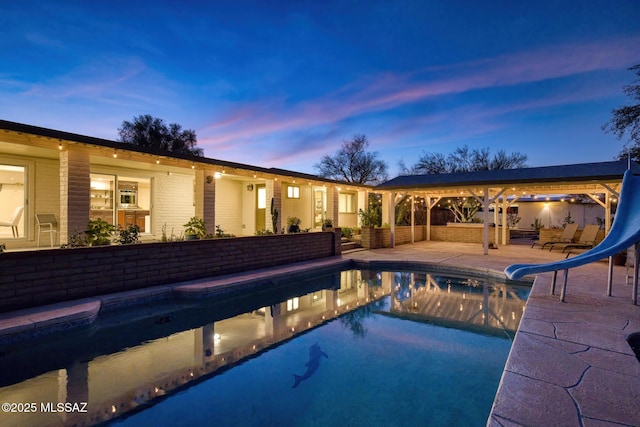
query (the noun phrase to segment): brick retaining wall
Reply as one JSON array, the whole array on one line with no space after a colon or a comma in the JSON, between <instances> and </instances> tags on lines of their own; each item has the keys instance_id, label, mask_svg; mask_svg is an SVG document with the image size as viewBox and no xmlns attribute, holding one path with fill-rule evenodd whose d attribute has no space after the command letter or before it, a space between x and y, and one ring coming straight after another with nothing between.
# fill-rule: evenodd
<instances>
[{"instance_id":1,"label":"brick retaining wall","mask_svg":"<svg viewBox=\"0 0 640 427\"><path fill-rule=\"evenodd\" d=\"M472 243L483 243L483 227L439 226L431 226L431 240L436 241L442 241ZM362 238L361 242L362 246L368 249L385 248L390 246L390 228L386 227L380 228L372 228L362 227ZM411 243L411 226L396 226L395 231L396 245ZM416 225L414 233L414 242L426 240L426 225ZM489 242L494 244L495 236L495 227L489 227ZM507 244L510 244L510 235L507 233ZM498 232L502 233L501 227ZM502 236L500 233L500 243Z\"/></svg>"},{"instance_id":2,"label":"brick retaining wall","mask_svg":"<svg viewBox=\"0 0 640 427\"><path fill-rule=\"evenodd\" d=\"M340 254L340 228L333 232L307 233L164 243L150 243L122 246L118 245L98 247L18 252L0 253L0 312L32 307L58 302L119 292L244 271L333 256Z\"/></svg>"},{"instance_id":3,"label":"brick retaining wall","mask_svg":"<svg viewBox=\"0 0 640 427\"><path fill-rule=\"evenodd\" d=\"M481 226L474 227L454 226L433 226L431 232L431 240L438 241L443 241L467 243L483 243L484 228ZM495 226L489 226L489 231L488 235L489 239L489 243L495 243ZM499 227L499 245L502 241L502 227ZM507 244L510 244L510 233L507 233Z\"/></svg>"}]
</instances>

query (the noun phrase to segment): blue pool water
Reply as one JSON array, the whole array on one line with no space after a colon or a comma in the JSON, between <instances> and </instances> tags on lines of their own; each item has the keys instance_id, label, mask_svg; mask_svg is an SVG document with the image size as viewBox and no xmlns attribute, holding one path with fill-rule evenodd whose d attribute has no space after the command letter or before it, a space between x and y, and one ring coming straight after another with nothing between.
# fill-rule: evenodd
<instances>
[{"instance_id":1,"label":"blue pool water","mask_svg":"<svg viewBox=\"0 0 640 427\"><path fill-rule=\"evenodd\" d=\"M374 426L483 426L486 422L510 347L509 339L490 336L373 314L363 322L367 332L359 336L338 320L318 328L237 367L177 394L166 400L117 424L124 426L157 426L160 420L171 420L171 425L259 426L347 426L351 425ZM316 342L327 355L313 375L293 389L293 374L304 374L309 357L309 349Z\"/></svg>"},{"instance_id":2,"label":"blue pool water","mask_svg":"<svg viewBox=\"0 0 640 427\"><path fill-rule=\"evenodd\" d=\"M39 426L107 424L117 426L346 426L485 425L524 305L530 288L493 282L477 277L460 277L423 271L352 271L271 283L247 292L209 300L163 301L102 313L95 325L75 331L0 347L0 400L27 402L87 402L87 413L0 413L0 426ZM294 374L302 378L296 386Z\"/></svg>"}]
</instances>

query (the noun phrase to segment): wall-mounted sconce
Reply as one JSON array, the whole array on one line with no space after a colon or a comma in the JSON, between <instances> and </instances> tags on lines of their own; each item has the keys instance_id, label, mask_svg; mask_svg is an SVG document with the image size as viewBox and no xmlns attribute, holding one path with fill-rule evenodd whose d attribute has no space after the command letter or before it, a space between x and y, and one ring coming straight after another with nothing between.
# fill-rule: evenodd
<instances>
[{"instance_id":1,"label":"wall-mounted sconce","mask_svg":"<svg viewBox=\"0 0 640 427\"><path fill-rule=\"evenodd\" d=\"M246 188L247 188L248 191L253 191L254 187L252 183L249 183Z\"/></svg>"}]
</instances>

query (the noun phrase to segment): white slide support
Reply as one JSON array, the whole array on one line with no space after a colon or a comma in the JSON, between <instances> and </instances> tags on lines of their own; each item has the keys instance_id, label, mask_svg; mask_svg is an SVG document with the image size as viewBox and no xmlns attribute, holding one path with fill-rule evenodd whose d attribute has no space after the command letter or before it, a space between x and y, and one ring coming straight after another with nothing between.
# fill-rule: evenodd
<instances>
[{"instance_id":1,"label":"white slide support","mask_svg":"<svg viewBox=\"0 0 640 427\"><path fill-rule=\"evenodd\" d=\"M544 264L512 264L505 268L505 273L509 279L517 279L529 274L564 270L564 282L560 300L564 301L568 271L568 269L597 261L609 257L609 280L607 293L611 296L612 264L611 257L617 253L635 245L635 257L632 302L637 304L638 278L638 242L640 242L640 176L633 175L629 169L624 174L620 195L619 203L611 229L605 238L594 248L572 258ZM555 286L556 273L554 274L552 293Z\"/></svg>"}]
</instances>

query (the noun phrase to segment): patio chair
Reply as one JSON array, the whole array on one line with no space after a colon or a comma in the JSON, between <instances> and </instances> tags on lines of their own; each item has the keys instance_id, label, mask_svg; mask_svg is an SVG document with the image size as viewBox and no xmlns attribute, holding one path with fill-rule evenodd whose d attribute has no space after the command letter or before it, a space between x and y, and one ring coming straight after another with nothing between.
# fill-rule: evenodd
<instances>
[{"instance_id":1,"label":"patio chair","mask_svg":"<svg viewBox=\"0 0 640 427\"><path fill-rule=\"evenodd\" d=\"M573 223L571 224L567 224L563 231L561 235L558 239L542 242L540 240L534 241L531 247L533 248L535 245L539 245L543 250L547 245L551 245L557 243L570 243L574 242L575 235L578 229L578 223Z\"/></svg>"},{"instance_id":2,"label":"patio chair","mask_svg":"<svg viewBox=\"0 0 640 427\"><path fill-rule=\"evenodd\" d=\"M19 237L18 225L20 221L23 212L24 206L19 206L15 208L15 209L9 221L0 221L0 226L5 227L11 227L14 239L15 238Z\"/></svg>"},{"instance_id":3,"label":"patio chair","mask_svg":"<svg viewBox=\"0 0 640 427\"><path fill-rule=\"evenodd\" d=\"M37 246L40 247L40 237L41 233L48 233L50 237L50 244L52 248L54 246L55 238L54 236L58 234L58 224L56 218L54 214L37 214L35 215L37 227Z\"/></svg>"},{"instance_id":4,"label":"patio chair","mask_svg":"<svg viewBox=\"0 0 640 427\"><path fill-rule=\"evenodd\" d=\"M550 251L557 248L562 248L562 254L568 249L577 248L593 248L595 245L598 232L600 230L600 226L596 225L586 225L578 241L571 243L555 243L551 245Z\"/></svg>"}]
</instances>

